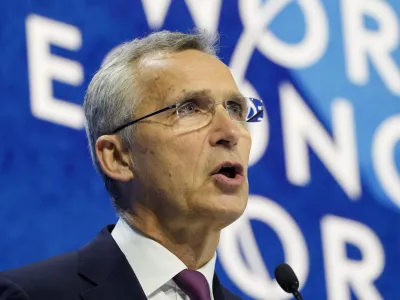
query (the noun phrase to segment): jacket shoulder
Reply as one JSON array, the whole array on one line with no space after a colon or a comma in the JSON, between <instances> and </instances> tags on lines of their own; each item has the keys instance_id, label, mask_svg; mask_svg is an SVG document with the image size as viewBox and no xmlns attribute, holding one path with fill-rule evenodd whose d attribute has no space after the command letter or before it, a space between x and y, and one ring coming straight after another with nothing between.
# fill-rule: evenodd
<instances>
[{"instance_id":1,"label":"jacket shoulder","mask_svg":"<svg viewBox=\"0 0 400 300\"><path fill-rule=\"evenodd\" d=\"M0 273L0 300L4 299L63 299L62 294L67 295L77 288L82 289L85 282L77 273L78 267L78 252L70 252L64 254L22 267L5 271ZM18 296L4 297L10 293ZM91 285L86 282L87 287ZM23 297L25 293L25 298Z\"/></svg>"},{"instance_id":2,"label":"jacket shoulder","mask_svg":"<svg viewBox=\"0 0 400 300\"><path fill-rule=\"evenodd\" d=\"M76 271L77 260L78 261L76 252L70 252L50 258L34 263L21 267L0 272L0 277L10 278L10 279L24 282L25 281L29 282L36 279L44 279L53 280L60 276L64 273L75 267Z\"/></svg>"},{"instance_id":3,"label":"jacket shoulder","mask_svg":"<svg viewBox=\"0 0 400 300\"><path fill-rule=\"evenodd\" d=\"M30 300L29 296L27 294L24 289L14 282L6 278L4 278L0 277L0 300Z\"/></svg>"}]
</instances>

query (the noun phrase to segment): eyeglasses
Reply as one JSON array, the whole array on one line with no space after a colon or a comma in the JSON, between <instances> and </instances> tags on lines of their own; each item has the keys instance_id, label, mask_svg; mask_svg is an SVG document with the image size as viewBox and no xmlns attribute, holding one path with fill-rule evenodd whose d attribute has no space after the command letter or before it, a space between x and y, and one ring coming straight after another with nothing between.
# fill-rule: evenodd
<instances>
[{"instance_id":1,"label":"eyeglasses","mask_svg":"<svg viewBox=\"0 0 400 300\"><path fill-rule=\"evenodd\" d=\"M175 124L177 121L180 128L185 131L189 131L198 129L210 123L215 114L217 105L222 104L227 112L231 120L244 124L249 123L261 122L263 118L264 106L262 101L258 99L247 97L240 97L236 99L226 100L216 102L208 97L200 97L173 104L137 119L129 122L118 127L111 132L115 134L121 130L142 120L169 110L175 109L175 113L170 116L175 118L169 121L171 125Z\"/></svg>"}]
</instances>

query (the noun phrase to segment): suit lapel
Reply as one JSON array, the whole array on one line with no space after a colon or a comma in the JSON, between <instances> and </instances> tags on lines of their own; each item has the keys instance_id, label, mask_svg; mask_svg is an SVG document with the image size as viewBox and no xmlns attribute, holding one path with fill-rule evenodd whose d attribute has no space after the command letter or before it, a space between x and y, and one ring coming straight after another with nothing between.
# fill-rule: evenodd
<instances>
[{"instance_id":1,"label":"suit lapel","mask_svg":"<svg viewBox=\"0 0 400 300\"><path fill-rule=\"evenodd\" d=\"M104 281L96 287L87 291L83 292L81 295L83 299L88 300L138 300L140 299L145 300L147 299L136 277L130 267L127 261L122 259L117 263L115 268Z\"/></svg>"},{"instance_id":2,"label":"suit lapel","mask_svg":"<svg viewBox=\"0 0 400 300\"><path fill-rule=\"evenodd\" d=\"M213 290L214 300L240 300L242 299L225 288L223 287L218 278L216 273L214 274L213 283Z\"/></svg>"},{"instance_id":3,"label":"suit lapel","mask_svg":"<svg viewBox=\"0 0 400 300\"><path fill-rule=\"evenodd\" d=\"M145 300L147 299L136 277L124 255L115 242L111 235L113 226L106 226L94 240L79 251L79 264L78 271L81 276L93 283L94 287L81 293L81 297L85 300Z\"/></svg>"},{"instance_id":4,"label":"suit lapel","mask_svg":"<svg viewBox=\"0 0 400 300\"><path fill-rule=\"evenodd\" d=\"M225 300L224 294L222 289L223 289L222 285L221 285L216 273L214 273L213 284L213 292L214 300Z\"/></svg>"}]
</instances>

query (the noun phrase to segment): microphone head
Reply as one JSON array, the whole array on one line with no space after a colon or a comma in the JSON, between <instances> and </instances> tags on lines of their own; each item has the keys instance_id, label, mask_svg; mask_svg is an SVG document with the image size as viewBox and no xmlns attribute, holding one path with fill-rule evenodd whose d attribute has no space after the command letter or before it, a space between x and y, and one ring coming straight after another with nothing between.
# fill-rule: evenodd
<instances>
[{"instance_id":1,"label":"microphone head","mask_svg":"<svg viewBox=\"0 0 400 300\"><path fill-rule=\"evenodd\" d=\"M284 263L277 266L274 273L277 281L280 286L285 292L289 293L293 293L297 291L299 287L299 282L297 278L297 277L292 269L288 264Z\"/></svg>"}]
</instances>

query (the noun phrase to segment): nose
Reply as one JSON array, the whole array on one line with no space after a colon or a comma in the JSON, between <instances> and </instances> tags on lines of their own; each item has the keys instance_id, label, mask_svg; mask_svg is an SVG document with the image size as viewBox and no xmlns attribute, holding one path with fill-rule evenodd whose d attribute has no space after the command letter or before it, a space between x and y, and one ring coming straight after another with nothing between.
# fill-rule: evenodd
<instances>
[{"instance_id":1,"label":"nose","mask_svg":"<svg viewBox=\"0 0 400 300\"><path fill-rule=\"evenodd\" d=\"M212 121L212 127L210 137L210 142L211 146L215 147L221 145L229 149L233 149L237 144L239 140L240 136L240 131L238 127L239 124L231 119L225 108L221 105L219 105L214 109L216 109L215 114Z\"/></svg>"}]
</instances>

